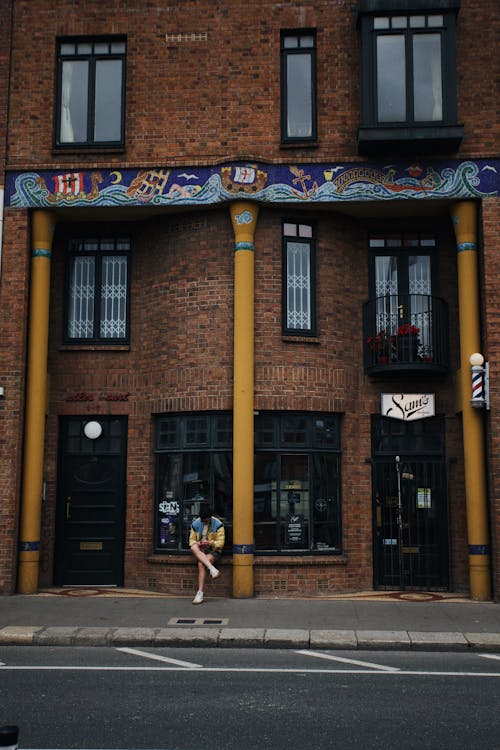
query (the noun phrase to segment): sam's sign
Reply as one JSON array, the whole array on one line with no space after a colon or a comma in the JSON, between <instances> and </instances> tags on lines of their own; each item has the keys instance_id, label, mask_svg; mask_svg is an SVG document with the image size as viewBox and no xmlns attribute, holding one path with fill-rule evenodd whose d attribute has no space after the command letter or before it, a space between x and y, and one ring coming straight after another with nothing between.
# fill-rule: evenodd
<instances>
[{"instance_id":1,"label":"sam's sign","mask_svg":"<svg viewBox=\"0 0 500 750\"><path fill-rule=\"evenodd\" d=\"M405 421L410 421L430 417L435 415L434 394L381 394L381 415Z\"/></svg>"}]
</instances>

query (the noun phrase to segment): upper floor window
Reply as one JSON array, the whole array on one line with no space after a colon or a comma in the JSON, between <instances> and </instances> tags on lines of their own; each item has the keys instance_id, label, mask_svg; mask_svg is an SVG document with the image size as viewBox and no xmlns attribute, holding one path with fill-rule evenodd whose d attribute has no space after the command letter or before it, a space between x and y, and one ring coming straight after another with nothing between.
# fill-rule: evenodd
<instances>
[{"instance_id":1,"label":"upper floor window","mask_svg":"<svg viewBox=\"0 0 500 750\"><path fill-rule=\"evenodd\" d=\"M383 3L379 0L360 0L363 59L363 116L359 136L361 151L373 151L384 145L396 146L406 141L411 149L415 150L415 142L424 149L449 151L458 148L462 133L457 124L455 54L455 28L457 0L426 0L414 4L417 10L411 11L412 3L404 5L410 10L401 12L402 3L395 0Z\"/></svg>"},{"instance_id":2,"label":"upper floor window","mask_svg":"<svg viewBox=\"0 0 500 750\"><path fill-rule=\"evenodd\" d=\"M71 240L69 247L69 259L67 273L65 340L73 342L84 342L123 343L128 340L129 296L129 267L130 241L126 239L97 239Z\"/></svg>"},{"instance_id":3,"label":"upper floor window","mask_svg":"<svg viewBox=\"0 0 500 750\"><path fill-rule=\"evenodd\" d=\"M298 141L316 141L316 44L314 32L283 32L281 36L281 81L282 97L281 120L281 139L283 143Z\"/></svg>"},{"instance_id":4,"label":"upper floor window","mask_svg":"<svg viewBox=\"0 0 500 750\"><path fill-rule=\"evenodd\" d=\"M313 225L284 221L283 229L283 333L288 334L316 335L315 286L315 245Z\"/></svg>"},{"instance_id":5,"label":"upper floor window","mask_svg":"<svg viewBox=\"0 0 500 750\"><path fill-rule=\"evenodd\" d=\"M58 68L57 123L56 144L63 146L123 146L124 138L125 65L126 41L118 38L102 39L61 40L58 44Z\"/></svg>"}]
</instances>

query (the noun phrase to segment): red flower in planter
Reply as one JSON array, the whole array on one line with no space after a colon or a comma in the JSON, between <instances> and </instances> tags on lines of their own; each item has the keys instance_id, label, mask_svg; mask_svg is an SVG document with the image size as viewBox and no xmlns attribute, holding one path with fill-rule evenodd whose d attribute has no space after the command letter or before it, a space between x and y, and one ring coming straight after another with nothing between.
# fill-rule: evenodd
<instances>
[{"instance_id":1,"label":"red flower in planter","mask_svg":"<svg viewBox=\"0 0 500 750\"><path fill-rule=\"evenodd\" d=\"M398 327L397 334L399 336L404 336L415 335L419 334L420 330L417 326L408 324L410 323L406 323Z\"/></svg>"}]
</instances>

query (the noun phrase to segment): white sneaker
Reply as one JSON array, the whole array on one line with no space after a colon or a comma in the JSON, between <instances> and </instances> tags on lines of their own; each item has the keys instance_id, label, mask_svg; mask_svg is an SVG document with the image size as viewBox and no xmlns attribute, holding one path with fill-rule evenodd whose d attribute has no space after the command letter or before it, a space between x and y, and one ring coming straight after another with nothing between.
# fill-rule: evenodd
<instances>
[{"instance_id":1,"label":"white sneaker","mask_svg":"<svg viewBox=\"0 0 500 750\"><path fill-rule=\"evenodd\" d=\"M220 571L216 568L213 565L209 570L211 577L214 579L218 578L220 575Z\"/></svg>"},{"instance_id":2,"label":"white sneaker","mask_svg":"<svg viewBox=\"0 0 500 750\"><path fill-rule=\"evenodd\" d=\"M194 604L199 604L203 603L204 595L202 591L198 591L195 596L192 602Z\"/></svg>"}]
</instances>

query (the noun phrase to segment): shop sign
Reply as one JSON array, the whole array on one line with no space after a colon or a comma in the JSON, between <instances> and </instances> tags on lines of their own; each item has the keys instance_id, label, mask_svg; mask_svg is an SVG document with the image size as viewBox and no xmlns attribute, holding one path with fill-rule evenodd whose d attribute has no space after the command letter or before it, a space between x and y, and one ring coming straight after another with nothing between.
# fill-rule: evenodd
<instances>
[{"instance_id":1,"label":"shop sign","mask_svg":"<svg viewBox=\"0 0 500 750\"><path fill-rule=\"evenodd\" d=\"M411 421L431 417L435 415L435 409L434 394L381 394L381 415L405 421Z\"/></svg>"}]
</instances>

